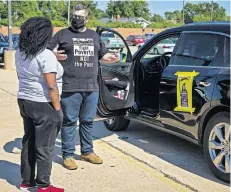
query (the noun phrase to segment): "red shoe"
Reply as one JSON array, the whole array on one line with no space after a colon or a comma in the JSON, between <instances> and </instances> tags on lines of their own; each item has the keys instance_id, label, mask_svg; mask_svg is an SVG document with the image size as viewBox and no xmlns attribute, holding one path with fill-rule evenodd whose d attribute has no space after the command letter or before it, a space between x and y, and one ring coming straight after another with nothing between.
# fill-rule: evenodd
<instances>
[{"instance_id":1,"label":"red shoe","mask_svg":"<svg viewBox=\"0 0 231 192\"><path fill-rule=\"evenodd\" d=\"M20 188L21 191L28 191L33 188L35 187L32 185L24 184L22 183L19 188Z\"/></svg>"},{"instance_id":2,"label":"red shoe","mask_svg":"<svg viewBox=\"0 0 231 192\"><path fill-rule=\"evenodd\" d=\"M57 188L51 185L49 187L45 188L40 188L42 187L38 188L37 192L64 192L64 189L60 188Z\"/></svg>"}]
</instances>

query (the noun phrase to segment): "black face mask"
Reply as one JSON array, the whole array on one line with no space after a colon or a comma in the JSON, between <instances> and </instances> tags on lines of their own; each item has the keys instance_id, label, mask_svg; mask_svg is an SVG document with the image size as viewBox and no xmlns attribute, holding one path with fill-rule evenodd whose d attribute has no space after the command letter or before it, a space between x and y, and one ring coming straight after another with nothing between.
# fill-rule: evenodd
<instances>
[{"instance_id":1,"label":"black face mask","mask_svg":"<svg viewBox=\"0 0 231 192\"><path fill-rule=\"evenodd\" d=\"M71 25L74 30L78 31L83 28L85 27L85 25L84 20L75 19L73 18L71 22Z\"/></svg>"}]
</instances>

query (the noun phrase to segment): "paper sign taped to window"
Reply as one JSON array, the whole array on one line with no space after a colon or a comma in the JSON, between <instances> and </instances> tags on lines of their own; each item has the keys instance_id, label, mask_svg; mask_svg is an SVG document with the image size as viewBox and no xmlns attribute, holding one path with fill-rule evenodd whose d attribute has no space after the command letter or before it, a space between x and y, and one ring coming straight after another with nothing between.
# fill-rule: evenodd
<instances>
[{"instance_id":1,"label":"paper sign taped to window","mask_svg":"<svg viewBox=\"0 0 231 192\"><path fill-rule=\"evenodd\" d=\"M174 74L177 76L178 76L177 81L177 107L173 110L175 111L188 112L192 114L195 110L192 105L192 91L193 81L194 77L198 75L199 73L194 71L192 72L178 72Z\"/></svg>"}]
</instances>

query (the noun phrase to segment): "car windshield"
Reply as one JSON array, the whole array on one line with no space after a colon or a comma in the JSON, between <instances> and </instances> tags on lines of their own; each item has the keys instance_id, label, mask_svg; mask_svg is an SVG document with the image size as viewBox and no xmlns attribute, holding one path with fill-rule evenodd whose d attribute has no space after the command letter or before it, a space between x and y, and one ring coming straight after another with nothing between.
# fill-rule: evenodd
<instances>
[{"instance_id":1,"label":"car windshield","mask_svg":"<svg viewBox=\"0 0 231 192\"><path fill-rule=\"evenodd\" d=\"M176 38L168 38L170 39L165 39L161 41L161 44L176 44L177 40Z\"/></svg>"},{"instance_id":2,"label":"car windshield","mask_svg":"<svg viewBox=\"0 0 231 192\"><path fill-rule=\"evenodd\" d=\"M114 38L116 36L112 33L102 33L101 37L107 37Z\"/></svg>"},{"instance_id":3,"label":"car windshield","mask_svg":"<svg viewBox=\"0 0 231 192\"><path fill-rule=\"evenodd\" d=\"M3 35L0 34L0 42L6 42L5 37L4 39Z\"/></svg>"},{"instance_id":4,"label":"car windshield","mask_svg":"<svg viewBox=\"0 0 231 192\"><path fill-rule=\"evenodd\" d=\"M144 38L140 35L135 35L135 38Z\"/></svg>"}]
</instances>

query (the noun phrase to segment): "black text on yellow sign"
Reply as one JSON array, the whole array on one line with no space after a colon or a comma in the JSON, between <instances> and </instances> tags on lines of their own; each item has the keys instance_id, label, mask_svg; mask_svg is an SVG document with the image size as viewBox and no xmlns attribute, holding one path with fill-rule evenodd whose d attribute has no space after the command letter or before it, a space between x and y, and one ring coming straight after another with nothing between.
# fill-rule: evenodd
<instances>
[{"instance_id":1,"label":"black text on yellow sign","mask_svg":"<svg viewBox=\"0 0 231 192\"><path fill-rule=\"evenodd\" d=\"M192 114L195 110L192 105L192 93L193 81L194 77L198 75L199 73L194 71L192 72L178 72L174 74L177 76L178 76L177 81L177 107L173 110L175 111L188 112Z\"/></svg>"}]
</instances>

